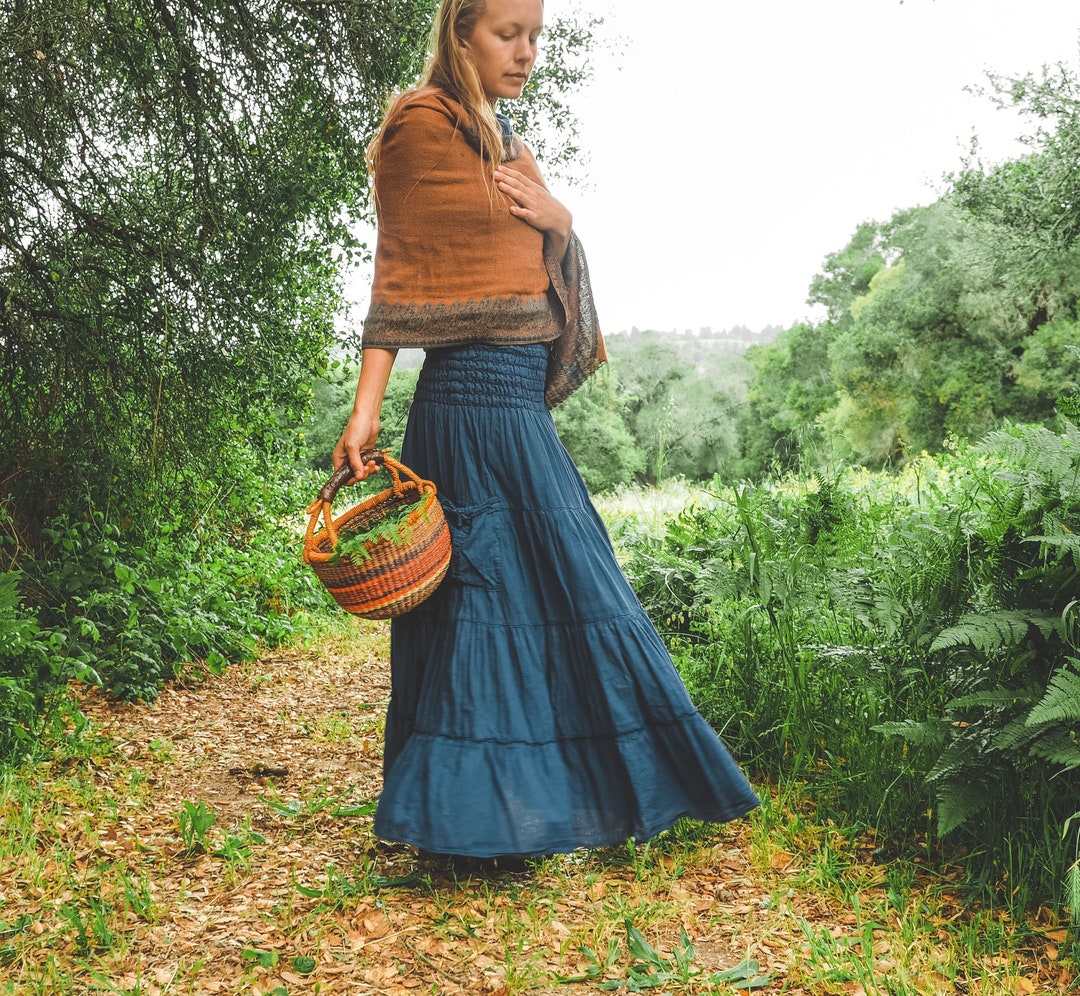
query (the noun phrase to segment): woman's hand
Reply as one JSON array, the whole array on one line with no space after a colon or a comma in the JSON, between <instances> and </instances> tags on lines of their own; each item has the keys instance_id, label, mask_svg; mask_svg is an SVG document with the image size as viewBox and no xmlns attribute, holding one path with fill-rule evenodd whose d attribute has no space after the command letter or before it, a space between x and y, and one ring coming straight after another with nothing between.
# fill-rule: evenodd
<instances>
[{"instance_id":1,"label":"woman's hand","mask_svg":"<svg viewBox=\"0 0 1080 996\"><path fill-rule=\"evenodd\" d=\"M335 470L341 469L347 462L352 468L355 474L346 484L354 484L379 469L375 461L361 462L361 453L375 448L380 425L378 416L371 417L354 411L333 451L333 463Z\"/></svg>"},{"instance_id":2,"label":"woman's hand","mask_svg":"<svg viewBox=\"0 0 1080 996\"><path fill-rule=\"evenodd\" d=\"M545 234L558 254L561 260L568 248L573 216L550 192L544 185L527 177L519 171L506 165L501 165L493 172L497 187L511 200L510 213Z\"/></svg>"},{"instance_id":3,"label":"woman's hand","mask_svg":"<svg viewBox=\"0 0 1080 996\"><path fill-rule=\"evenodd\" d=\"M373 461L361 462L361 453L375 448L380 426L380 410L386 387L397 351L393 349L365 348L362 352L361 366L352 413L332 455L335 471L348 464L355 474L347 484L356 483L377 470L379 465Z\"/></svg>"}]
</instances>

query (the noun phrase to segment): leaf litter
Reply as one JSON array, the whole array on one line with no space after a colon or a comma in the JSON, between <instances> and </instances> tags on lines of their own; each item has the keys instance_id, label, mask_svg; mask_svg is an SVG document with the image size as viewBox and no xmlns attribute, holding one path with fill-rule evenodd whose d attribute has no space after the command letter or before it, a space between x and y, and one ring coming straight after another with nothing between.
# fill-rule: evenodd
<instances>
[{"instance_id":1,"label":"leaf litter","mask_svg":"<svg viewBox=\"0 0 1080 996\"><path fill-rule=\"evenodd\" d=\"M218 676L197 673L164 689L153 706L112 702L96 690L72 686L98 745L92 752L59 756L33 770L42 790L33 812L7 816L10 847L0 862L0 992L58 992L161 996L184 993L258 996L456 994L559 996L608 991L682 993L875 993L895 968L887 924L869 932L846 899L798 883L801 856L787 839L760 858L750 821L711 827L683 825L649 843L542 859L519 871L461 866L374 838L370 817L381 786L381 734L390 689L384 624L359 623L348 639L323 641L313 650L277 651ZM1067 933L1050 923L1042 944L960 980L946 950L930 953L905 992L1051 992L1073 984L1071 968L1055 960ZM948 923L948 907L938 903L938 924Z\"/></svg>"}]
</instances>

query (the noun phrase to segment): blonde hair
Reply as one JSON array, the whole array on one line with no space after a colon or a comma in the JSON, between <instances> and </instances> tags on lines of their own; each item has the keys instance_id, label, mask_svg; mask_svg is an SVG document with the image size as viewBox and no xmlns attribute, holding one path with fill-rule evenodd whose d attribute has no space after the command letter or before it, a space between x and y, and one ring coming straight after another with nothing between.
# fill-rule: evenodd
<instances>
[{"instance_id":1,"label":"blonde hair","mask_svg":"<svg viewBox=\"0 0 1080 996\"><path fill-rule=\"evenodd\" d=\"M436 87L448 93L464 107L475 130L483 160L497 167L503 160L502 131L492 105L485 93L467 43L478 22L486 11L488 0L441 0L432 28L427 62L416 89ZM387 125L399 105L412 91L406 91L391 100L379 131L367 149L368 172L373 175L376 168L379 147Z\"/></svg>"}]
</instances>

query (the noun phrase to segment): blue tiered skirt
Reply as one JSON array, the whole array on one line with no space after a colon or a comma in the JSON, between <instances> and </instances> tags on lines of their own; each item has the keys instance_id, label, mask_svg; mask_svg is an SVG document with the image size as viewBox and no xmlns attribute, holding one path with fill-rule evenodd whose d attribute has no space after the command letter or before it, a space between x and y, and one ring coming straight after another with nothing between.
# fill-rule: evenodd
<instances>
[{"instance_id":1,"label":"blue tiered skirt","mask_svg":"<svg viewBox=\"0 0 1080 996\"><path fill-rule=\"evenodd\" d=\"M429 351L419 379L402 450L402 463L435 482L452 532L453 554L450 572L431 600L392 622L392 696L386 723L383 788L374 827L381 839L414 844L431 852L481 857L556 853L650 838L684 816L715 823L740 818L759 803L754 792L716 735L695 709L664 646L618 566L608 535L569 456L561 444L543 397L548 348L537 346L473 346Z\"/></svg>"}]
</instances>

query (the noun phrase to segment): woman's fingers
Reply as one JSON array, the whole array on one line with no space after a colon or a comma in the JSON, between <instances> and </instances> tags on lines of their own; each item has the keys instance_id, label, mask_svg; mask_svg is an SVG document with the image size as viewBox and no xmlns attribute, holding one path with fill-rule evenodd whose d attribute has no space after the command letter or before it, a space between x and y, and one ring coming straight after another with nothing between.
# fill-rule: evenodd
<instances>
[{"instance_id":1,"label":"woman's fingers","mask_svg":"<svg viewBox=\"0 0 1080 996\"><path fill-rule=\"evenodd\" d=\"M510 212L543 233L564 237L571 227L570 214L561 203L554 198L546 187L510 167L500 166L494 173L495 182L499 189L511 199Z\"/></svg>"},{"instance_id":2,"label":"woman's fingers","mask_svg":"<svg viewBox=\"0 0 1080 996\"><path fill-rule=\"evenodd\" d=\"M360 456L364 451L374 449L379 427L378 421L359 415L352 415L332 453L333 465L340 470L347 462L355 474L349 483L356 483L377 470L379 465L372 461L363 461Z\"/></svg>"},{"instance_id":3,"label":"woman's fingers","mask_svg":"<svg viewBox=\"0 0 1080 996\"><path fill-rule=\"evenodd\" d=\"M500 167L495 172L494 176L498 187L521 206L528 206L526 202L534 202L540 193L547 194L547 190L517 171L506 167Z\"/></svg>"}]
</instances>

